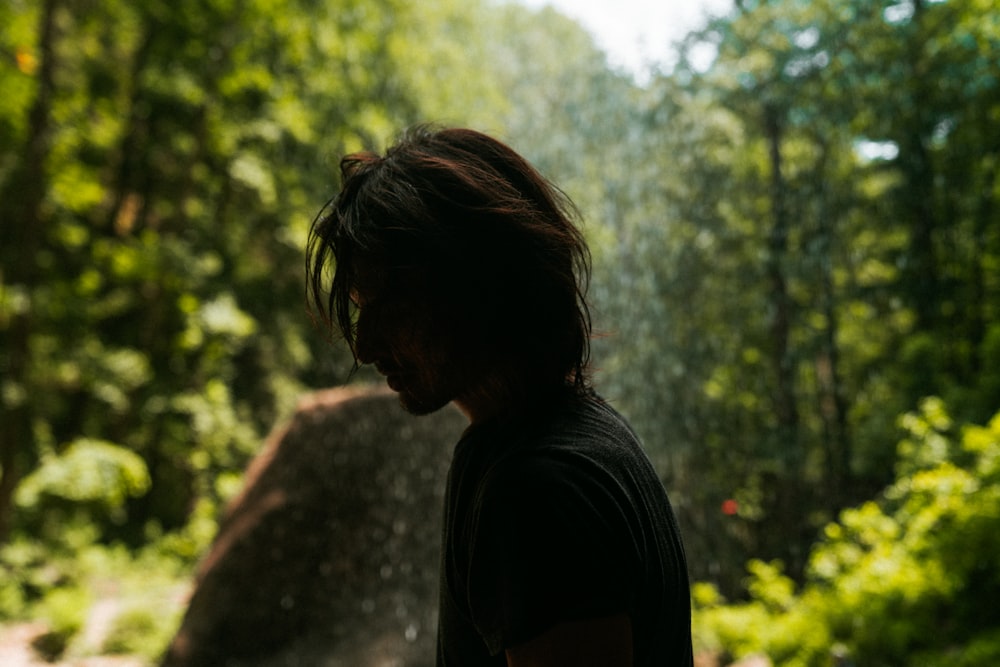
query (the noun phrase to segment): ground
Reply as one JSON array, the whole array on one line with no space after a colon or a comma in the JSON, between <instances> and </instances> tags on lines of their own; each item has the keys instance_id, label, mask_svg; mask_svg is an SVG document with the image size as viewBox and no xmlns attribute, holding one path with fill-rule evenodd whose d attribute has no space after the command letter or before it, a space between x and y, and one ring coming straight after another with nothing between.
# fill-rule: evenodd
<instances>
[{"instance_id":1,"label":"ground","mask_svg":"<svg viewBox=\"0 0 1000 667\"><path fill-rule=\"evenodd\" d=\"M44 661L31 647L31 642L45 631L45 625L37 623L20 623L0 627L0 664L4 667L147 667L143 662L134 658L111 656L104 656L72 659L64 662L49 663Z\"/></svg>"},{"instance_id":2,"label":"ground","mask_svg":"<svg viewBox=\"0 0 1000 667\"><path fill-rule=\"evenodd\" d=\"M124 656L76 656L68 657L56 662L46 662L32 647L33 641L47 631L46 624L39 622L21 622L12 624L0 625L0 667L148 667L148 663L139 658ZM112 620L121 610L120 600L112 598L100 601L92 607L80 636L75 645L80 646L82 653L92 653L97 652L88 647L99 646Z\"/></svg>"}]
</instances>

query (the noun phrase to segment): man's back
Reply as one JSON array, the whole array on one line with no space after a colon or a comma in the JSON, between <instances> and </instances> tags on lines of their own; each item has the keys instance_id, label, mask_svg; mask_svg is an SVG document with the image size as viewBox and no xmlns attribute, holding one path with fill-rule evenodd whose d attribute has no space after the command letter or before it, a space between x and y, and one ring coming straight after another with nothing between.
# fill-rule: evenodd
<instances>
[{"instance_id":1,"label":"man's back","mask_svg":"<svg viewBox=\"0 0 1000 667\"><path fill-rule=\"evenodd\" d=\"M626 614L631 622L635 665L687 665L691 663L689 593L686 565L676 521L658 477L625 421L595 395L567 399L517 420L481 424L469 430L455 449L446 501L441 585L442 591L438 665L506 664L503 650L530 640L556 624Z\"/></svg>"}]
</instances>

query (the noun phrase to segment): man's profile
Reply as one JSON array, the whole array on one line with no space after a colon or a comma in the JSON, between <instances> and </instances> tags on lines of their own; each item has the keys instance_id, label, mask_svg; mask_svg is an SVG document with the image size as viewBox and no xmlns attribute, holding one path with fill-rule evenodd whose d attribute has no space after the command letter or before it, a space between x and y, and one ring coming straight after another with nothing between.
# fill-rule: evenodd
<instances>
[{"instance_id":1,"label":"man's profile","mask_svg":"<svg viewBox=\"0 0 1000 667\"><path fill-rule=\"evenodd\" d=\"M471 422L456 446L448 478L444 512L437 661L439 666L521 665L691 665L690 604L686 565L677 525L663 488L631 427L592 389L588 366L591 323L585 298L590 262L570 201L509 146L472 129L414 128L383 155L359 152L341 160L342 188L317 219L311 231L307 267L312 301L328 325L343 335L358 364L374 364L409 412L426 415L453 401Z\"/></svg>"}]
</instances>

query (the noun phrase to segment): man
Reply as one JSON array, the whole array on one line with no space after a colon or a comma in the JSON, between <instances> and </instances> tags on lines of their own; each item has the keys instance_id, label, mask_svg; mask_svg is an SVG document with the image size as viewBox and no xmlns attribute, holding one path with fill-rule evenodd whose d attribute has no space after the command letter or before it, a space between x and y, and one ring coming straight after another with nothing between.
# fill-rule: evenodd
<instances>
[{"instance_id":1,"label":"man","mask_svg":"<svg viewBox=\"0 0 1000 667\"><path fill-rule=\"evenodd\" d=\"M589 251L573 220L573 204L519 155L501 142L469 129L414 129L383 156L363 152L342 159L342 190L313 223L307 262L312 300L328 324L343 334L358 364L374 364L409 412L426 415L454 401L471 423L456 447L446 490L437 660L439 666L691 666L690 604L686 565L676 522L660 482L628 424L591 389L588 372L590 319L584 296L589 275ZM335 266L332 284L328 284L327 264Z\"/></svg>"}]
</instances>

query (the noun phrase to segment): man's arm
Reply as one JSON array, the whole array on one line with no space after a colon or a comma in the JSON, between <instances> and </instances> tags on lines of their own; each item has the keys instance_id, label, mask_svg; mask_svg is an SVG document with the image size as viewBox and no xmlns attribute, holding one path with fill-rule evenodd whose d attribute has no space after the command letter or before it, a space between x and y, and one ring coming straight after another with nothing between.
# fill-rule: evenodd
<instances>
[{"instance_id":1,"label":"man's arm","mask_svg":"<svg viewBox=\"0 0 1000 667\"><path fill-rule=\"evenodd\" d=\"M630 618L625 614L615 616L562 623L551 628L539 636L524 643L506 650L508 667L633 667L633 646Z\"/></svg>"}]
</instances>

